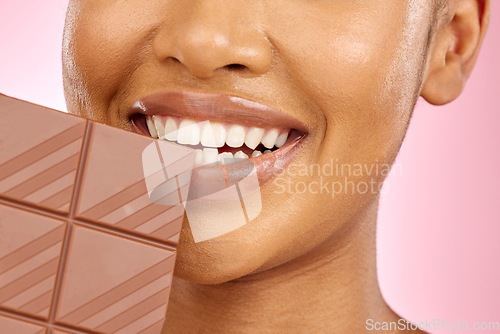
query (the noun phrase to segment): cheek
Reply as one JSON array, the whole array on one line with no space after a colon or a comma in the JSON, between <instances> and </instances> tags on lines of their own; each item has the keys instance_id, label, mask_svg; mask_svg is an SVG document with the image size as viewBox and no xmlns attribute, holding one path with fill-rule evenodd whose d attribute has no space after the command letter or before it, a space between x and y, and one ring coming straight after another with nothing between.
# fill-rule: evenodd
<instances>
[{"instance_id":1,"label":"cheek","mask_svg":"<svg viewBox=\"0 0 500 334\"><path fill-rule=\"evenodd\" d=\"M277 29L278 35L275 39L281 41L280 50L295 81L320 108L327 122L327 128L321 149L329 154L328 159L334 154L337 158L353 162L362 160L392 160L406 131L407 123L415 102L415 93L418 89L421 63L422 33L410 35L407 30L416 24L406 20L407 15L412 9L405 1L386 1L387 8L381 8L380 3L359 5L354 9L338 8L326 14L316 10L302 11L300 30L292 24Z\"/></svg>"},{"instance_id":2,"label":"cheek","mask_svg":"<svg viewBox=\"0 0 500 334\"><path fill-rule=\"evenodd\" d=\"M80 85L81 95L85 94L92 108L104 107L112 98L121 85L126 86L126 80L146 56L146 44L159 20L152 13L157 12L152 8L148 8L147 2L127 1L123 2L113 1L83 1L77 4L70 4L69 14L73 12L68 18L72 24L67 23L65 40L67 41L67 52L63 58L65 73L67 77L73 78L73 86ZM141 8L140 12L136 8Z\"/></svg>"}]
</instances>

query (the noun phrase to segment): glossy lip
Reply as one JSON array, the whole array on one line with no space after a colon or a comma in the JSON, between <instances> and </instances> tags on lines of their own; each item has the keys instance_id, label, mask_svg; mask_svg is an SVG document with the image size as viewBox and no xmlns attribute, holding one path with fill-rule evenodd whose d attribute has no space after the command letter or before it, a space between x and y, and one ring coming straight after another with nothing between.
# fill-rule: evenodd
<instances>
[{"instance_id":1,"label":"glossy lip","mask_svg":"<svg viewBox=\"0 0 500 334\"><path fill-rule=\"evenodd\" d=\"M308 131L304 124L297 119L275 108L239 97L224 94L206 93L187 91L166 91L152 94L136 101L128 111L128 117L131 118L134 114L153 115L165 115L193 119L197 121L201 121L208 120L252 126L256 126L264 128L285 128L296 129L306 134Z\"/></svg>"},{"instance_id":2,"label":"glossy lip","mask_svg":"<svg viewBox=\"0 0 500 334\"><path fill-rule=\"evenodd\" d=\"M185 91L166 91L152 94L136 101L128 111L128 116L132 123L133 131L150 136L149 131L144 126L140 126L133 121L134 116L139 115L150 116L155 115L194 119L196 121L203 121L207 120L266 128L287 128L294 132L299 132L299 135L291 136L284 146L270 153L249 159L255 166L259 180L261 186L282 171L293 159L303 145L302 144L308 133L306 126L299 120L275 108L239 97L231 95ZM199 175L199 180L208 182L214 176L220 173L221 165L208 165L195 168L195 173ZM237 170L240 165L243 169L245 164L244 160L231 163L231 169ZM228 176L228 182L234 183L239 181L238 172Z\"/></svg>"}]
</instances>

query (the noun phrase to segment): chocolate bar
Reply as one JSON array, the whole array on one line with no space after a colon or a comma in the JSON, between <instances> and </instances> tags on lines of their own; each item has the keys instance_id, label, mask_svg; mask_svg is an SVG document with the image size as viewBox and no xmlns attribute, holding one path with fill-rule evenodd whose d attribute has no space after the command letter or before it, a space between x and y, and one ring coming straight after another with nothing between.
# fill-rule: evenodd
<instances>
[{"instance_id":1,"label":"chocolate bar","mask_svg":"<svg viewBox=\"0 0 500 334\"><path fill-rule=\"evenodd\" d=\"M8 97L0 94L0 327L2 333L146 333L159 334L163 325L171 283L177 246L189 188L190 172L194 164L194 151L188 148L112 127Z\"/></svg>"}]
</instances>

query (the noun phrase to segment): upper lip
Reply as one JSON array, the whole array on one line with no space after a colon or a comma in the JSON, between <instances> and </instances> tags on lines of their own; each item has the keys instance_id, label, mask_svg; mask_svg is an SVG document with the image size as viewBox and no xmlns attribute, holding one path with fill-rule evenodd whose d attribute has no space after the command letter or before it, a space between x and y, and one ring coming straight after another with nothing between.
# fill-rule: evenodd
<instances>
[{"instance_id":1,"label":"upper lip","mask_svg":"<svg viewBox=\"0 0 500 334\"><path fill-rule=\"evenodd\" d=\"M284 128L295 129L307 134L306 126L295 117L291 116L276 108L253 101L241 97L223 94L187 91L182 90L180 91L166 91L154 93L140 99L134 103L127 113L131 119L136 114L151 115L161 115L192 119L199 121L207 120L215 121L267 128Z\"/></svg>"}]
</instances>

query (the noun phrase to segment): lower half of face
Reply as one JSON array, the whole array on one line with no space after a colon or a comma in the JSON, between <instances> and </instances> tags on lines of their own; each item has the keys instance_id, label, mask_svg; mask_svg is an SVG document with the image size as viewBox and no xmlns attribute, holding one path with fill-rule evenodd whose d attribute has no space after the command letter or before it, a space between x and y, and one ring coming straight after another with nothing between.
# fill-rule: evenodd
<instances>
[{"instance_id":1,"label":"lower half of face","mask_svg":"<svg viewBox=\"0 0 500 334\"><path fill-rule=\"evenodd\" d=\"M380 1L271 1L264 3L232 1L230 5L214 2L204 2L194 7L187 2L161 1L74 1L70 2L66 26L63 60L66 101L70 112L129 130L139 128L133 120L142 119L143 129L156 137L161 130L148 128L148 120L161 119L165 128L169 116L180 126L183 120L198 117L165 106L145 115L130 114L131 107L135 102L153 94L184 92L236 97L250 106L256 102L279 111L283 115L255 117L235 107L227 121L215 113L204 114L200 120L216 122L227 128L225 148L232 141L244 140L234 151L246 152L260 173L260 206L254 218L230 232L197 243L187 220L181 234L176 272L178 276L200 283L219 283L278 266L307 252L327 241L335 242L346 237L346 231L378 198L382 183L399 149L420 87L425 57L425 44L430 26L429 9L419 1L384 0L382 5ZM276 128L283 132L297 134L294 143L264 145L260 136L255 144L245 144L251 127L262 129L266 135ZM229 225L238 219L238 212L228 207L220 218L220 225ZM229 132L239 121L247 133L236 135ZM209 207L206 215L214 215Z\"/></svg>"}]
</instances>

